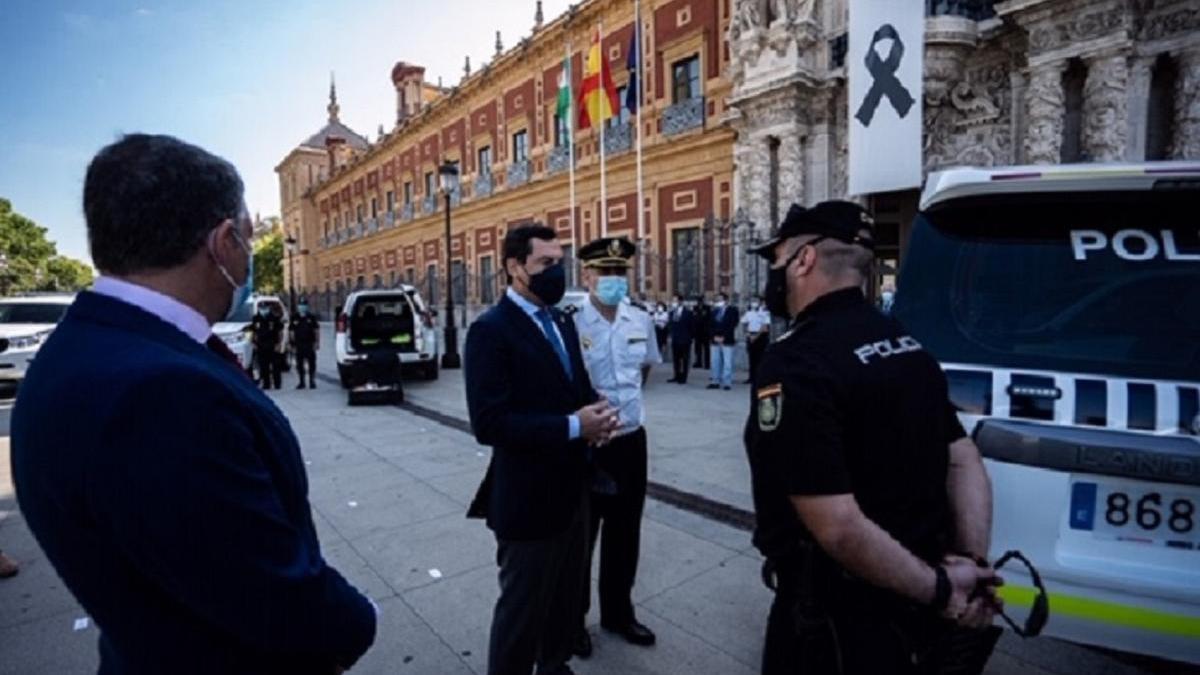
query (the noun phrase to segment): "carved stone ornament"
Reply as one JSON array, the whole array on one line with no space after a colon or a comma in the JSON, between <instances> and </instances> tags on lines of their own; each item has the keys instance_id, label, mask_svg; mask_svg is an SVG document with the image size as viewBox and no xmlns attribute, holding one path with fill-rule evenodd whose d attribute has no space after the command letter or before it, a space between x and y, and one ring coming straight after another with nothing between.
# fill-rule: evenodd
<instances>
[{"instance_id":1,"label":"carved stone ornament","mask_svg":"<svg viewBox=\"0 0 1200 675\"><path fill-rule=\"evenodd\" d=\"M1178 76L1176 80L1174 93L1175 107L1175 124L1170 156L1176 159L1200 159L1200 48L1195 48L1177 55L1178 65Z\"/></svg>"},{"instance_id":2,"label":"carved stone ornament","mask_svg":"<svg viewBox=\"0 0 1200 675\"><path fill-rule=\"evenodd\" d=\"M1121 55L1089 60L1084 95L1083 143L1089 160L1101 162L1120 161L1123 157L1127 119L1128 81L1129 69L1126 57Z\"/></svg>"},{"instance_id":3,"label":"carved stone ornament","mask_svg":"<svg viewBox=\"0 0 1200 675\"><path fill-rule=\"evenodd\" d=\"M951 90L950 97L951 103L956 110L962 113L962 117L955 123L959 126L973 126L990 122L999 118L1001 113L998 105L992 101L983 86L974 86L967 82L961 82Z\"/></svg>"},{"instance_id":4,"label":"carved stone ornament","mask_svg":"<svg viewBox=\"0 0 1200 675\"><path fill-rule=\"evenodd\" d=\"M1026 133L1024 141L1025 160L1032 164L1054 164L1060 161L1063 136L1063 111L1065 107L1065 97L1062 84L1063 62L1037 68L1031 75L1026 95Z\"/></svg>"},{"instance_id":5,"label":"carved stone ornament","mask_svg":"<svg viewBox=\"0 0 1200 675\"><path fill-rule=\"evenodd\" d=\"M1054 50L1083 42L1115 32L1125 27L1127 12L1122 6L1108 9L1069 16L1064 21L1037 26L1030 31L1029 38L1030 51L1035 54Z\"/></svg>"}]
</instances>

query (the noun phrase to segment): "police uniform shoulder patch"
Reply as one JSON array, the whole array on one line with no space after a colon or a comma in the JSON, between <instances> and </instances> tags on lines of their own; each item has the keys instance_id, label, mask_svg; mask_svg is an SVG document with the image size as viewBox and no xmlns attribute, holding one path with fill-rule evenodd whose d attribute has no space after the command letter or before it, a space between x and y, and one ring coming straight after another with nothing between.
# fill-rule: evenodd
<instances>
[{"instance_id":1,"label":"police uniform shoulder patch","mask_svg":"<svg viewBox=\"0 0 1200 675\"><path fill-rule=\"evenodd\" d=\"M778 426L782 418L783 396L782 384L778 383L758 388L756 392L758 425L762 431L774 431Z\"/></svg>"}]
</instances>

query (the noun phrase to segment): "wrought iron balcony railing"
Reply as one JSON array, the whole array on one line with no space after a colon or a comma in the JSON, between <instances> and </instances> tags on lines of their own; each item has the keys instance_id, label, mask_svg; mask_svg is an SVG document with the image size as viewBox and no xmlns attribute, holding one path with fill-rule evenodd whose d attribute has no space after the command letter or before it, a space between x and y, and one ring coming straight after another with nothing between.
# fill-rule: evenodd
<instances>
[{"instance_id":1,"label":"wrought iron balcony railing","mask_svg":"<svg viewBox=\"0 0 1200 675\"><path fill-rule=\"evenodd\" d=\"M428 195L424 197L422 204L422 215L430 215L436 212L437 208L437 199L436 195Z\"/></svg>"},{"instance_id":2,"label":"wrought iron balcony railing","mask_svg":"<svg viewBox=\"0 0 1200 675\"><path fill-rule=\"evenodd\" d=\"M492 174L489 172L478 174L474 181L474 197L479 198L484 198L489 197L493 193L494 183Z\"/></svg>"},{"instance_id":3,"label":"wrought iron balcony railing","mask_svg":"<svg viewBox=\"0 0 1200 675\"><path fill-rule=\"evenodd\" d=\"M685 100L668 107L663 111L662 124L663 134L669 136L679 134L694 129L703 127L705 115L705 101L704 96Z\"/></svg>"},{"instance_id":4,"label":"wrought iron balcony railing","mask_svg":"<svg viewBox=\"0 0 1200 675\"><path fill-rule=\"evenodd\" d=\"M604 146L606 154L611 155L616 154L630 150L633 146L634 131L633 127L628 121L614 126L606 127L604 131L605 135Z\"/></svg>"},{"instance_id":5,"label":"wrought iron balcony railing","mask_svg":"<svg viewBox=\"0 0 1200 675\"><path fill-rule=\"evenodd\" d=\"M524 160L511 164L508 170L506 181L507 187L518 187L527 183L530 179L531 167L529 160Z\"/></svg>"},{"instance_id":6,"label":"wrought iron balcony railing","mask_svg":"<svg viewBox=\"0 0 1200 675\"><path fill-rule=\"evenodd\" d=\"M565 144L560 146L553 148L548 155L547 167L550 174L555 174L569 169L571 156L570 147Z\"/></svg>"}]
</instances>

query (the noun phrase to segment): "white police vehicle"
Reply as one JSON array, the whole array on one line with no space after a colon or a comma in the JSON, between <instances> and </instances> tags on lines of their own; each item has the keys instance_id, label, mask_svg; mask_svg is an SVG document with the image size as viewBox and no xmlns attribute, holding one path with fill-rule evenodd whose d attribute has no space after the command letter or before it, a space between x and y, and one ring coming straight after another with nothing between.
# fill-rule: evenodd
<instances>
[{"instance_id":1,"label":"white police vehicle","mask_svg":"<svg viewBox=\"0 0 1200 675\"><path fill-rule=\"evenodd\" d=\"M226 320L216 323L213 327L213 333L223 340L238 359L241 366L249 372L254 366L254 345L249 332L250 324L260 307L265 305L280 310L286 327L289 317L288 311L282 300L275 296L256 295L251 297ZM285 370L289 368L289 359L285 357Z\"/></svg>"},{"instance_id":2,"label":"white police vehicle","mask_svg":"<svg viewBox=\"0 0 1200 675\"><path fill-rule=\"evenodd\" d=\"M368 362L371 354L386 350L397 356L404 371L419 375L428 381L438 378L438 341L433 319L434 313L425 303L416 287L403 284L394 289L360 290L349 295L336 322L335 349L339 378L343 387L351 390L374 385Z\"/></svg>"},{"instance_id":3,"label":"white police vehicle","mask_svg":"<svg viewBox=\"0 0 1200 675\"><path fill-rule=\"evenodd\" d=\"M74 294L47 293L0 299L0 356L0 381L18 383L24 378L26 371L42 345L65 315L75 298Z\"/></svg>"},{"instance_id":4,"label":"white police vehicle","mask_svg":"<svg viewBox=\"0 0 1200 675\"><path fill-rule=\"evenodd\" d=\"M1200 163L1131 164L949 170L929 176L899 280L894 315L942 362L959 415L985 455L994 490L993 557L1011 548L1023 551L1039 568L1048 588L1051 617L1045 633L1069 640L1200 664L1200 217ZM1005 568L1007 605L1018 612L1034 597L1028 578Z\"/></svg>"}]
</instances>

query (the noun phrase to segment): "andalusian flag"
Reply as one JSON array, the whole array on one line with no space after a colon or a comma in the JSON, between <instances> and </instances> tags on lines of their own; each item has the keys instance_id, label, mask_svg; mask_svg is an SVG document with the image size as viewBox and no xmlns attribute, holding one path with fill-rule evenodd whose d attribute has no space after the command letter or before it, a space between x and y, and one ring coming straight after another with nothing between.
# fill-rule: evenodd
<instances>
[{"instance_id":1,"label":"andalusian flag","mask_svg":"<svg viewBox=\"0 0 1200 675\"><path fill-rule=\"evenodd\" d=\"M583 129L590 128L593 124L600 125L615 115L620 107L607 58L603 57L599 29L594 34L585 63L579 99L579 119L578 128Z\"/></svg>"},{"instance_id":2,"label":"andalusian flag","mask_svg":"<svg viewBox=\"0 0 1200 675\"><path fill-rule=\"evenodd\" d=\"M571 71L570 54L564 59L558 82L558 90L556 112L558 119L564 121L566 137L563 141L567 144L571 143L571 125L570 121L571 95Z\"/></svg>"}]
</instances>

